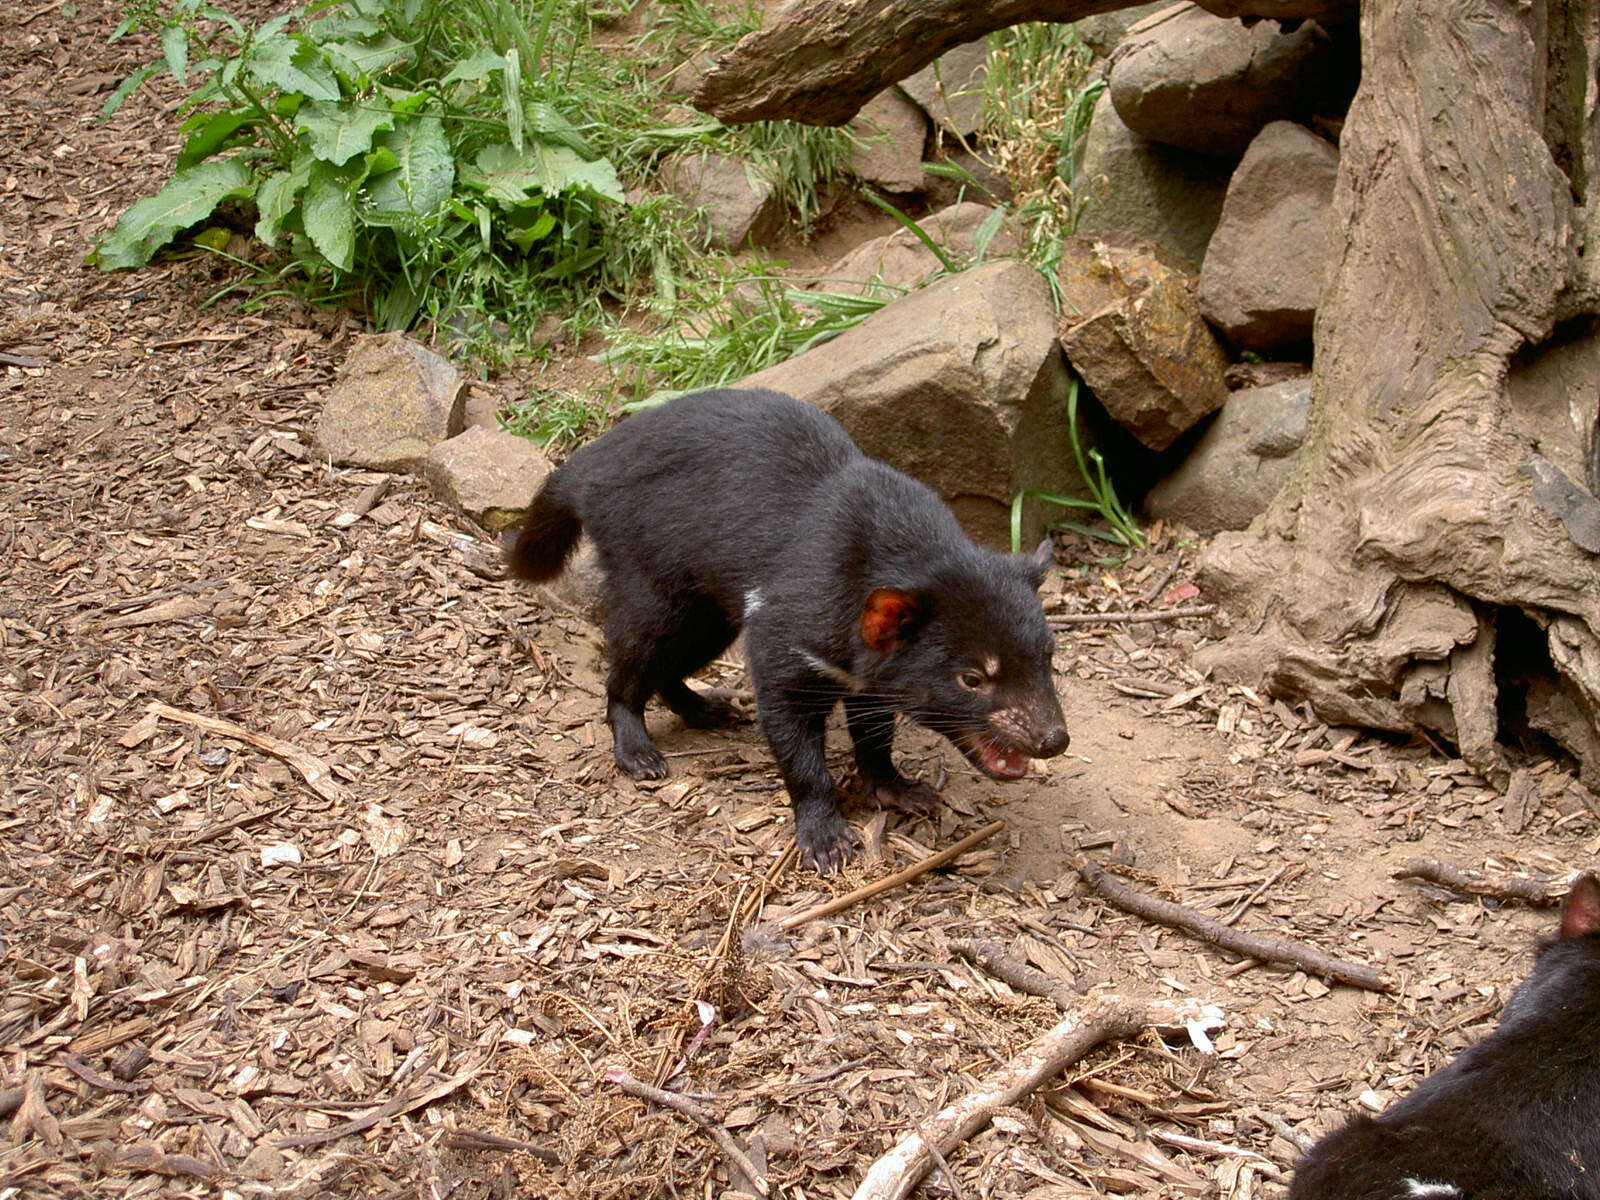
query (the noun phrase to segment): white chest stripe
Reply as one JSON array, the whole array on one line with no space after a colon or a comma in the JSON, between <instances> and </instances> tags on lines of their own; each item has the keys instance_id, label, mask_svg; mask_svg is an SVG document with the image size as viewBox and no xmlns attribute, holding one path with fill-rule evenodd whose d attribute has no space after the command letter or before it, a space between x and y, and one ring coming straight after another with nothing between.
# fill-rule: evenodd
<instances>
[{"instance_id":1,"label":"white chest stripe","mask_svg":"<svg viewBox=\"0 0 1600 1200\"><path fill-rule=\"evenodd\" d=\"M820 674L837 682L853 692L860 692L865 685L844 669L828 662L809 650L801 648L797 651L804 661Z\"/></svg>"},{"instance_id":2,"label":"white chest stripe","mask_svg":"<svg viewBox=\"0 0 1600 1200\"><path fill-rule=\"evenodd\" d=\"M761 608L764 599L759 589L752 588L746 591L744 598L744 617L748 619Z\"/></svg>"},{"instance_id":3,"label":"white chest stripe","mask_svg":"<svg viewBox=\"0 0 1600 1200\"><path fill-rule=\"evenodd\" d=\"M1451 1200L1462 1196L1460 1189L1448 1183L1420 1180L1408 1177L1402 1180L1406 1190L1404 1194L1409 1200Z\"/></svg>"}]
</instances>

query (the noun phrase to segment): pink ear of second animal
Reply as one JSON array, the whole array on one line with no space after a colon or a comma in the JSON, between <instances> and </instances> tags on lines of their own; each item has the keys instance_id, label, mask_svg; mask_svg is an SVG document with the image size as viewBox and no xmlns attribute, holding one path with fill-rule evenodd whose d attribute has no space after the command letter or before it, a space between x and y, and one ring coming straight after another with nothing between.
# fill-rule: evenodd
<instances>
[{"instance_id":1,"label":"pink ear of second animal","mask_svg":"<svg viewBox=\"0 0 1600 1200\"><path fill-rule=\"evenodd\" d=\"M1584 872L1574 879L1563 903L1559 934L1562 939L1600 933L1600 882L1592 872Z\"/></svg>"}]
</instances>

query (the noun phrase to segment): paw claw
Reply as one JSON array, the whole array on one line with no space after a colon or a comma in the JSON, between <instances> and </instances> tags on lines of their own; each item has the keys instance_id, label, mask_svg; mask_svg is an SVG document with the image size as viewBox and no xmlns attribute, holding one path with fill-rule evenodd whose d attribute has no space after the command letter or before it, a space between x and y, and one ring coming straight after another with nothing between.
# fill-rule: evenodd
<instances>
[{"instance_id":1,"label":"paw claw","mask_svg":"<svg viewBox=\"0 0 1600 1200\"><path fill-rule=\"evenodd\" d=\"M813 868L820 874L831 874L843 868L855 855L860 845L857 835L838 814L834 812L829 818L798 824L796 837L802 863Z\"/></svg>"}]
</instances>

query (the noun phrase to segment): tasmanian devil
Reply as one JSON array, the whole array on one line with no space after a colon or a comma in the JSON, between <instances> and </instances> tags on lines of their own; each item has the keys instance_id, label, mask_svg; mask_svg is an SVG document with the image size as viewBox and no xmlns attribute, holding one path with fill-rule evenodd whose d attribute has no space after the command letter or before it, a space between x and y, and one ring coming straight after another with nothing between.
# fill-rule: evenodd
<instances>
[{"instance_id":1,"label":"tasmanian devil","mask_svg":"<svg viewBox=\"0 0 1600 1200\"><path fill-rule=\"evenodd\" d=\"M1600 1125L1594 1107L1600 1094L1600 881L1586 872L1575 880L1563 904L1557 935L1540 949L1534 969L1512 994L1495 1031L1423 1081L1411 1094L1373 1119L1361 1114L1315 1144L1298 1166L1289 1200L1596 1200L1600 1197Z\"/></svg>"},{"instance_id":2,"label":"tasmanian devil","mask_svg":"<svg viewBox=\"0 0 1600 1200\"><path fill-rule=\"evenodd\" d=\"M861 780L882 803L918 806L932 800L932 790L901 775L890 758L897 712L947 737L978 770L998 780L1022 777L1029 757L1053 757L1069 744L1051 673L1052 638L1035 593L1048 558L1048 542L1032 557L1004 555L974 546L933 490L861 453L838 423L814 408L776 392L720 390L681 397L625 420L578 452L549 478L508 552L513 573L538 582L558 575L583 529L588 529L604 573L605 633L610 662L606 705L617 764L635 778L661 778L668 768L642 722L646 701L656 694L691 727L722 723L733 712L683 683L745 631L758 717L793 803L797 842L805 860L826 873L851 858L856 840L841 817L824 753L825 722L842 700Z\"/></svg>"}]
</instances>

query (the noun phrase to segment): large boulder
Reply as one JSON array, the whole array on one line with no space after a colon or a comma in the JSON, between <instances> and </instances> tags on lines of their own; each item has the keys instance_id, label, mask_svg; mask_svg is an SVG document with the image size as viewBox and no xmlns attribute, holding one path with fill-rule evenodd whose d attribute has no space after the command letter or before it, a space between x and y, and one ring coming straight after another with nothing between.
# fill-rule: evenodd
<instances>
[{"instance_id":1,"label":"large boulder","mask_svg":"<svg viewBox=\"0 0 1600 1200\"><path fill-rule=\"evenodd\" d=\"M1192 267L1199 267L1220 214L1231 174L1230 164L1193 152L1151 142L1138 136L1121 121L1108 95L1103 94L1097 102L1073 182L1073 193L1085 202L1077 228L1080 233L1116 231L1134 234L1182 256Z\"/></svg>"},{"instance_id":2,"label":"large boulder","mask_svg":"<svg viewBox=\"0 0 1600 1200\"><path fill-rule=\"evenodd\" d=\"M1202 269L1198 295L1205 316L1239 347L1271 357L1309 344L1315 315L1334 248L1330 232L1330 209L1338 168L1338 152L1332 145L1298 125L1282 121L1268 126L1251 144L1231 182L1219 225L1211 240Z\"/></svg>"},{"instance_id":3,"label":"large boulder","mask_svg":"<svg viewBox=\"0 0 1600 1200\"><path fill-rule=\"evenodd\" d=\"M1192 4L1179 4L1135 24L1116 48L1109 67L1109 94L1120 118L1133 132L1146 139L1235 162L1265 125L1277 120L1305 120L1319 112L1342 113L1354 91L1357 67L1344 47L1315 22L1297 22L1289 30L1272 21L1244 22L1220 18Z\"/></svg>"},{"instance_id":4,"label":"large boulder","mask_svg":"<svg viewBox=\"0 0 1600 1200\"><path fill-rule=\"evenodd\" d=\"M333 463L387 471L410 471L420 468L431 446L459 433L464 425L465 388L463 379L447 359L402 334L393 333L357 339L324 403L314 434L317 447Z\"/></svg>"},{"instance_id":5,"label":"large boulder","mask_svg":"<svg viewBox=\"0 0 1600 1200\"><path fill-rule=\"evenodd\" d=\"M425 474L432 492L451 507L496 533L510 527L523 517L531 501L553 468L549 460L531 440L503 431L474 426L454 437L433 446L426 459Z\"/></svg>"},{"instance_id":6,"label":"large boulder","mask_svg":"<svg viewBox=\"0 0 1600 1200\"><path fill-rule=\"evenodd\" d=\"M850 158L850 170L859 178L894 193L917 193L924 189L927 179L923 166L923 153L928 132L927 119L921 109L896 88L890 88L871 99L848 127L856 139Z\"/></svg>"},{"instance_id":7,"label":"large boulder","mask_svg":"<svg viewBox=\"0 0 1600 1200\"><path fill-rule=\"evenodd\" d=\"M1110 415L1148 449L1162 450L1222 404L1227 394L1224 376L1228 361L1206 324L1191 293L1189 277L1169 253L1126 235L1080 235L1065 240L1057 272L1062 304L1060 338L1069 360Z\"/></svg>"},{"instance_id":8,"label":"large boulder","mask_svg":"<svg viewBox=\"0 0 1600 1200\"><path fill-rule=\"evenodd\" d=\"M771 240L782 226L784 215L783 205L771 181L752 174L743 161L710 151L673 157L661 168L660 179L663 186L690 207L701 211L703 234L711 248L734 250Z\"/></svg>"},{"instance_id":9,"label":"large boulder","mask_svg":"<svg viewBox=\"0 0 1600 1200\"><path fill-rule=\"evenodd\" d=\"M1065 427L1066 368L1056 339L1056 320L1047 283L1030 265L1000 260L941 280L890 304L839 338L745 379L740 386L777 388L835 415L864 451L926 482L942 494L970 533L993 546L1008 545L1010 500L1022 488L1082 495ZM1031 502L1024 507L1024 534L1030 543L1042 534L1051 515L1046 504Z\"/></svg>"},{"instance_id":10,"label":"large boulder","mask_svg":"<svg viewBox=\"0 0 1600 1200\"><path fill-rule=\"evenodd\" d=\"M1246 528L1266 507L1287 480L1305 436L1310 407L1311 376L1307 374L1280 383L1234 392L1178 468L1154 487L1146 497L1145 508L1150 516L1183 524L1203 534Z\"/></svg>"},{"instance_id":11,"label":"large boulder","mask_svg":"<svg viewBox=\"0 0 1600 1200\"><path fill-rule=\"evenodd\" d=\"M937 125L960 137L966 137L976 132L981 123L988 54L986 40L979 39L956 46L917 73L901 81L900 86L908 96L920 106Z\"/></svg>"},{"instance_id":12,"label":"large boulder","mask_svg":"<svg viewBox=\"0 0 1600 1200\"><path fill-rule=\"evenodd\" d=\"M1073 23L1079 36L1098 59L1106 58L1133 26L1148 17L1172 7L1170 0L1151 0L1151 2L1086 17Z\"/></svg>"},{"instance_id":13,"label":"large boulder","mask_svg":"<svg viewBox=\"0 0 1600 1200\"><path fill-rule=\"evenodd\" d=\"M860 244L826 270L822 290L857 294L870 291L874 281L905 289L915 287L942 267L940 260L911 230L903 228ZM998 210L972 200L952 205L920 220L919 226L956 260L966 260L978 254L981 234L988 239L981 246L987 256L1016 255L1023 243Z\"/></svg>"}]
</instances>

